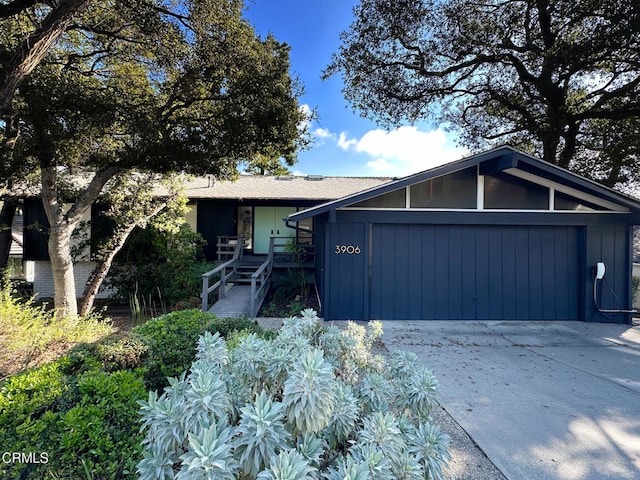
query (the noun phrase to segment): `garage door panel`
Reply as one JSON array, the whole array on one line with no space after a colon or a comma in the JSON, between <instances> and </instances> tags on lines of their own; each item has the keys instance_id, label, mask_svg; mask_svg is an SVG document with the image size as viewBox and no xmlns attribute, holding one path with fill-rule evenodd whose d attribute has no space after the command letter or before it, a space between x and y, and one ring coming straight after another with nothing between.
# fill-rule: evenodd
<instances>
[{"instance_id":1,"label":"garage door panel","mask_svg":"<svg viewBox=\"0 0 640 480\"><path fill-rule=\"evenodd\" d=\"M502 255L503 244L502 243L502 236L500 230L490 229L489 232L490 236L489 253L489 265L487 281L489 285L489 312L482 312L482 318L488 319L495 318L503 318L502 305L502 288L503 284L502 277L503 266Z\"/></svg>"},{"instance_id":2,"label":"garage door panel","mask_svg":"<svg viewBox=\"0 0 640 480\"><path fill-rule=\"evenodd\" d=\"M480 319L486 319L485 316L488 317L488 313L490 309L489 272L489 260L490 244L489 231L485 229L475 231L475 279L476 277L474 296L476 307L475 318ZM468 267L473 270L474 266L471 262Z\"/></svg>"},{"instance_id":3,"label":"garage door panel","mask_svg":"<svg viewBox=\"0 0 640 480\"><path fill-rule=\"evenodd\" d=\"M515 251L515 260L516 264L515 273L515 280L514 284L518 297L516 303L516 318L520 318L529 317L531 310L531 303L529 283L531 277L530 258L530 230L517 230L516 240L514 245Z\"/></svg>"},{"instance_id":4,"label":"garage door panel","mask_svg":"<svg viewBox=\"0 0 640 480\"><path fill-rule=\"evenodd\" d=\"M476 319L497 320L578 319L577 229L573 227L518 227L422 225L373 225L371 279L371 318L392 319Z\"/></svg>"},{"instance_id":5,"label":"garage door panel","mask_svg":"<svg viewBox=\"0 0 640 480\"><path fill-rule=\"evenodd\" d=\"M461 319L466 320L471 320L476 318L476 275L469 271L469 268L475 268L475 250L471 248L461 248L463 269L462 274L462 288L463 296L461 299L462 315ZM475 231L470 228L466 228L463 233L464 236L471 235L475 237Z\"/></svg>"},{"instance_id":6,"label":"garage door panel","mask_svg":"<svg viewBox=\"0 0 640 480\"><path fill-rule=\"evenodd\" d=\"M516 277L517 261L515 244L522 239L516 234L524 232L522 230L506 229L500 229L502 240L502 251L500 252L502 260L502 278L499 280L502 285L502 318L517 318L516 305L520 293L516 287Z\"/></svg>"}]
</instances>

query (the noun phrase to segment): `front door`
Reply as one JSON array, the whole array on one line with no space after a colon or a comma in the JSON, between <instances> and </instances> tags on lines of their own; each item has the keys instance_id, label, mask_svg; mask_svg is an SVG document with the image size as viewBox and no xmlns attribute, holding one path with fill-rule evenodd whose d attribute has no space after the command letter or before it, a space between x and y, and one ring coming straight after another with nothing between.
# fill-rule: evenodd
<instances>
[{"instance_id":1,"label":"front door","mask_svg":"<svg viewBox=\"0 0 640 480\"><path fill-rule=\"evenodd\" d=\"M255 207L254 215L253 250L253 254L268 254L271 237L288 238L295 238L296 234L295 230L287 227L283 219L289 215L296 212L296 207Z\"/></svg>"}]
</instances>

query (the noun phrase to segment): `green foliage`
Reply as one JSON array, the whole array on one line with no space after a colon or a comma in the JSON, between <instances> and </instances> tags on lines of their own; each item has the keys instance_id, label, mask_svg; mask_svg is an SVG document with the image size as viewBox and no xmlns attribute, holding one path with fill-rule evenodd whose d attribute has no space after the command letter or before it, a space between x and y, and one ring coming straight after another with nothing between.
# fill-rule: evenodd
<instances>
[{"instance_id":1,"label":"green foliage","mask_svg":"<svg viewBox=\"0 0 640 480\"><path fill-rule=\"evenodd\" d=\"M201 275L213 267L205 261L202 249L206 243L198 233L193 232L187 224L183 224L173 229L161 228L157 225L149 226L145 229L135 229L126 245L116 258L107 282L116 292L116 297L122 301L127 301L133 306L132 310L140 313L142 317L148 318L167 313L167 309L179 303L188 305L192 298L197 298L201 291L202 286Z\"/></svg>"},{"instance_id":2,"label":"green foliage","mask_svg":"<svg viewBox=\"0 0 640 480\"><path fill-rule=\"evenodd\" d=\"M369 329L351 323L343 332L334 327L322 328L314 311L305 309L299 317L286 318L275 339L264 339L252 332L231 345L219 335L203 334L197 342L197 354L189 373L173 379L160 396L153 390L146 401L141 401L142 429L145 433L143 458L138 464L139 478L170 478L174 470L180 478L204 478L216 468L220 478L258 478L262 480L319 478L332 479L441 479L442 466L449 460L448 439L431 421L429 414L436 395L437 383L429 370L416 366L415 358L408 354L394 354L388 363L370 352L382 334L381 325L373 322ZM220 437L233 440L221 442Z\"/></svg>"},{"instance_id":3,"label":"green foliage","mask_svg":"<svg viewBox=\"0 0 640 480\"><path fill-rule=\"evenodd\" d=\"M24 368L32 362L36 362L56 345L68 345L80 342L93 342L112 334L114 330L109 320L101 318L98 314L91 314L84 317L68 318L56 318L51 311L46 309L46 305L36 305L33 298L22 300L10 289L2 289L0 293L0 329L3 334L2 342L4 353L11 353L22 360L20 367Z\"/></svg>"},{"instance_id":4,"label":"green foliage","mask_svg":"<svg viewBox=\"0 0 640 480\"><path fill-rule=\"evenodd\" d=\"M136 464L142 460L151 473L148 478L174 478L172 466L184 454L184 468L179 478L199 478L216 465L216 458L226 458L230 438L225 431L224 419L236 414L226 384L218 370L229 362L230 353L221 335L233 336L237 330L262 332L256 324L245 319L216 320L215 316L192 310L175 313L151 320L130 332L111 336L98 342L79 344L58 360L9 378L0 387L0 444L9 451L48 452L48 464L0 464L0 477L38 480L49 476L67 480L86 479L135 478ZM182 372L180 379L171 379L164 395L159 398L150 394L145 383L149 378L147 370L161 366L168 371ZM170 432L166 437L159 437L161 450L148 449L143 452L143 437L139 429L139 401L147 398L149 422L144 426L150 431ZM219 453L208 462L198 453L210 448ZM210 421L217 418L223 419L214 432ZM161 388L167 385L166 377L156 380ZM190 438L180 452L178 447L186 436ZM176 349L185 356L173 355L170 349ZM194 353L199 359L191 365ZM184 336L194 341L182 342ZM224 460L229 468L234 462ZM198 343L193 345L203 331Z\"/></svg>"},{"instance_id":5,"label":"green foliage","mask_svg":"<svg viewBox=\"0 0 640 480\"><path fill-rule=\"evenodd\" d=\"M3 426L0 438L3 447L9 451L35 451L48 453L48 464L0 464L0 474L5 478L17 478L40 479L52 472L60 478L75 478L87 468L98 478L111 478L130 477L142 450L141 437L136 426L137 408L136 400L146 397L147 392L141 375L137 372L121 371L110 373L94 369L84 371L77 377L65 374L71 364L69 357L63 357L57 361L10 378L0 389L0 420Z\"/></svg>"},{"instance_id":6,"label":"green foliage","mask_svg":"<svg viewBox=\"0 0 640 480\"><path fill-rule=\"evenodd\" d=\"M150 389L162 388L166 383L166 378L176 376L187 369L193 360L196 350L195 344L199 336L207 330L211 329L213 324L216 320L216 316L194 309L175 312L156 318L134 328L133 332L140 336L149 348L149 354L147 364L146 381Z\"/></svg>"},{"instance_id":7,"label":"green foliage","mask_svg":"<svg viewBox=\"0 0 640 480\"><path fill-rule=\"evenodd\" d=\"M150 389L161 389L167 384L167 377L178 376L190 366L196 353L196 344L198 337L208 331L218 332L223 337L227 337L238 331L263 332L257 324L247 319L226 319L220 320L214 315L195 309L191 309L171 313L151 320L131 330L148 346L148 355L145 362L146 372L145 377L147 385Z\"/></svg>"},{"instance_id":8,"label":"green foliage","mask_svg":"<svg viewBox=\"0 0 640 480\"><path fill-rule=\"evenodd\" d=\"M538 2L533 0L477 2L472 0L422 0L395 2L384 0L360 0L354 10L354 20L348 31L341 35L342 45L325 74L329 76L339 73L345 85L344 92L347 99L362 115L390 126L428 120L457 129L461 143L474 150L500 145L510 144L560 166L581 172L609 186L632 181L640 177L640 169L637 162L640 146L637 133L640 69L637 62L637 49L627 46L637 45L640 5L637 1L599 2L588 0Z\"/></svg>"}]
</instances>

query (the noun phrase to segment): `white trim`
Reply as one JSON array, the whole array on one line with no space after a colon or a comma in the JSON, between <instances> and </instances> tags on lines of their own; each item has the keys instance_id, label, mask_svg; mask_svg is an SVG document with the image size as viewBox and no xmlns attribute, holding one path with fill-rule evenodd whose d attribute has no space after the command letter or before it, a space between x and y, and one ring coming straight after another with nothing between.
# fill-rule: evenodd
<instances>
[{"instance_id":1,"label":"white trim","mask_svg":"<svg viewBox=\"0 0 640 480\"><path fill-rule=\"evenodd\" d=\"M410 203L410 186L406 186L405 189L405 208L409 209L411 204Z\"/></svg>"},{"instance_id":2,"label":"white trim","mask_svg":"<svg viewBox=\"0 0 640 480\"><path fill-rule=\"evenodd\" d=\"M549 210L554 211L555 209L555 188L551 187L549 189Z\"/></svg>"},{"instance_id":3,"label":"white trim","mask_svg":"<svg viewBox=\"0 0 640 480\"><path fill-rule=\"evenodd\" d=\"M565 186L556 182L546 179L537 175L514 168L511 168L504 171L513 176L538 184L575 197L582 200L619 212L629 212L630 210L620 205L570 187Z\"/></svg>"},{"instance_id":4,"label":"white trim","mask_svg":"<svg viewBox=\"0 0 640 480\"><path fill-rule=\"evenodd\" d=\"M477 210L484 210L484 176L479 174L477 176Z\"/></svg>"}]
</instances>

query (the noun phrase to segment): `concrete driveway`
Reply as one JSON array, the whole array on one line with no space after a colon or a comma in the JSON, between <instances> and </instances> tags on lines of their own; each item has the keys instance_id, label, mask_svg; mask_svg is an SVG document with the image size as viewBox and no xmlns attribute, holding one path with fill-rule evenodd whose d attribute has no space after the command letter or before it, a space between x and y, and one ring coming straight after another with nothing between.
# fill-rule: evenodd
<instances>
[{"instance_id":1,"label":"concrete driveway","mask_svg":"<svg viewBox=\"0 0 640 480\"><path fill-rule=\"evenodd\" d=\"M640 326L572 322L498 322L386 321L384 325L384 342L388 350L412 350L440 379L440 403L476 442L494 464L509 480L532 479L568 480L581 479L640 479Z\"/></svg>"}]
</instances>

